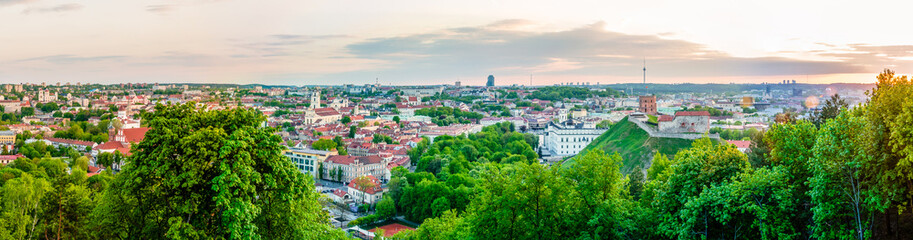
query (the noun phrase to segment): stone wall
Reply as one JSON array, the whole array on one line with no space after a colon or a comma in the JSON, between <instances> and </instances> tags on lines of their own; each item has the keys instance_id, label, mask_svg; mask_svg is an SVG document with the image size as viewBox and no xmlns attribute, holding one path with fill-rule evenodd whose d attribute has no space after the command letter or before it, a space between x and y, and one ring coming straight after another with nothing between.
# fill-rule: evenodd
<instances>
[{"instance_id":1,"label":"stone wall","mask_svg":"<svg viewBox=\"0 0 913 240\"><path fill-rule=\"evenodd\" d=\"M709 120L709 116L675 116L673 121L667 121L659 122L659 132L670 133L705 133L709 131L710 127Z\"/></svg>"},{"instance_id":2,"label":"stone wall","mask_svg":"<svg viewBox=\"0 0 913 240\"><path fill-rule=\"evenodd\" d=\"M660 132L651 126L641 121L629 117L628 120L633 123L634 123L639 127L648 133L650 137L671 138L675 138L688 139L692 140L701 138L705 136L714 139L720 139L719 134L709 134L709 135L693 133L670 133Z\"/></svg>"}]
</instances>

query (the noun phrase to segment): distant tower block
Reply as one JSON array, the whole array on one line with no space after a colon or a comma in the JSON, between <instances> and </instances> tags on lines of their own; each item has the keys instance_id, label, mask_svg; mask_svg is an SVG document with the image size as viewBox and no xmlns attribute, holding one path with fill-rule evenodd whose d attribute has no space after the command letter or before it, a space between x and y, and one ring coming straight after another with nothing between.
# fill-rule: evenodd
<instances>
[{"instance_id":1,"label":"distant tower block","mask_svg":"<svg viewBox=\"0 0 913 240\"><path fill-rule=\"evenodd\" d=\"M495 80L495 79L493 75L489 75L487 79L487 81L486 86L488 87L492 87L496 84L494 82Z\"/></svg>"},{"instance_id":2,"label":"distant tower block","mask_svg":"<svg viewBox=\"0 0 913 240\"><path fill-rule=\"evenodd\" d=\"M655 115L657 112L656 96L640 96L639 99L639 111L644 113L647 114Z\"/></svg>"},{"instance_id":3,"label":"distant tower block","mask_svg":"<svg viewBox=\"0 0 913 240\"><path fill-rule=\"evenodd\" d=\"M455 83L455 87L461 87L461 82L460 81L456 81Z\"/></svg>"}]
</instances>

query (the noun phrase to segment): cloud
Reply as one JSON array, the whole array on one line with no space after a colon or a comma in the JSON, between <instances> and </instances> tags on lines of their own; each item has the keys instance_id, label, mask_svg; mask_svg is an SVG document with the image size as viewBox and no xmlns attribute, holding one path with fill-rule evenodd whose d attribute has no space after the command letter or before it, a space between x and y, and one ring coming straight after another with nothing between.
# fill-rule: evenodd
<instances>
[{"instance_id":1,"label":"cloud","mask_svg":"<svg viewBox=\"0 0 913 240\"><path fill-rule=\"evenodd\" d=\"M884 68L905 69L913 69L913 45L886 45L850 44L845 46L839 46L833 45L830 49L821 51L815 51L817 55L834 58L840 61L857 65L873 71L879 71Z\"/></svg>"},{"instance_id":2,"label":"cloud","mask_svg":"<svg viewBox=\"0 0 913 240\"><path fill-rule=\"evenodd\" d=\"M158 14L165 14L175 10L177 8L173 5L148 5L145 10L149 12L155 13Z\"/></svg>"},{"instance_id":3,"label":"cloud","mask_svg":"<svg viewBox=\"0 0 913 240\"><path fill-rule=\"evenodd\" d=\"M364 59L381 60L387 63L385 68L360 73L346 73L347 76L366 76L375 75L394 76L405 81L420 80L424 78L445 79L455 76L499 74L504 75L526 75L534 73L541 74L578 76L582 75L597 76L641 76L643 59L647 61L648 75L664 77L693 77L764 76L876 72L880 70L853 60L856 55L839 55L848 61L813 61L779 57L741 58L689 41L663 38L659 35L633 35L605 30L605 23L599 22L567 30L546 32L529 30L528 26L536 24L523 20L505 20L482 26L446 29L409 35L369 39L346 46L347 51L355 57ZM909 49L901 47L892 47L881 50L894 52L896 56ZM860 51L875 51L855 46ZM817 54L829 54L825 51Z\"/></svg>"},{"instance_id":4,"label":"cloud","mask_svg":"<svg viewBox=\"0 0 913 240\"><path fill-rule=\"evenodd\" d=\"M23 14L38 13L58 13L62 12L79 10L83 8L84 6L80 4L76 3L71 3L67 4L62 4L50 7L30 7L23 10Z\"/></svg>"},{"instance_id":5,"label":"cloud","mask_svg":"<svg viewBox=\"0 0 913 240\"><path fill-rule=\"evenodd\" d=\"M347 35L311 35L289 34L273 34L257 40L246 40L230 39L235 42L234 46L240 48L240 53L231 55L232 58L274 57L287 56L291 56L308 52L313 49L306 46L319 41L334 40L352 37Z\"/></svg>"}]
</instances>

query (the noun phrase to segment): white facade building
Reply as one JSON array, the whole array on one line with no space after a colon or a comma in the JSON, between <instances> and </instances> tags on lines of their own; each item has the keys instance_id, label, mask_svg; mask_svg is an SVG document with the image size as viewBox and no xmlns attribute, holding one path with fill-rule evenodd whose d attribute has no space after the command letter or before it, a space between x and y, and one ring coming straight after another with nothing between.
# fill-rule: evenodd
<instances>
[{"instance_id":1,"label":"white facade building","mask_svg":"<svg viewBox=\"0 0 913 240\"><path fill-rule=\"evenodd\" d=\"M309 174L317 178L318 165L332 155L336 155L336 152L318 150L306 148L290 148L282 153L303 173Z\"/></svg>"},{"instance_id":2,"label":"white facade building","mask_svg":"<svg viewBox=\"0 0 913 240\"><path fill-rule=\"evenodd\" d=\"M549 124L544 137L544 144L545 148L542 155L561 156L569 156L578 154L584 148L595 139L605 132L608 129L585 128L583 122L573 119L556 124Z\"/></svg>"}]
</instances>

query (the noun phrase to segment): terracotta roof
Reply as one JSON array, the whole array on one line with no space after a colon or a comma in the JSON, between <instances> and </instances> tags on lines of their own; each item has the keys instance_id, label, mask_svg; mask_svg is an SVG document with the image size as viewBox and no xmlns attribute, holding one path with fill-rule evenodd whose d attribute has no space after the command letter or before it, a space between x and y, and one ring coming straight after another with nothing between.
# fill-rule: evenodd
<instances>
[{"instance_id":1,"label":"terracotta roof","mask_svg":"<svg viewBox=\"0 0 913 240\"><path fill-rule=\"evenodd\" d=\"M111 141L95 146L94 149L99 150L105 150L112 149L125 148L125 147L121 142L115 141Z\"/></svg>"},{"instance_id":2,"label":"terracotta roof","mask_svg":"<svg viewBox=\"0 0 913 240\"><path fill-rule=\"evenodd\" d=\"M15 155L0 155L0 160L14 160L25 156L21 154L17 154Z\"/></svg>"},{"instance_id":3,"label":"terracotta roof","mask_svg":"<svg viewBox=\"0 0 913 240\"><path fill-rule=\"evenodd\" d=\"M344 197L347 193L346 191L338 189L337 189L333 191L333 194L341 198L345 198Z\"/></svg>"},{"instance_id":4,"label":"terracotta roof","mask_svg":"<svg viewBox=\"0 0 913 240\"><path fill-rule=\"evenodd\" d=\"M94 146L94 142L77 140L70 139L54 138L50 137L45 139L52 142L63 143L74 145L90 146Z\"/></svg>"},{"instance_id":5,"label":"terracotta roof","mask_svg":"<svg viewBox=\"0 0 913 240\"><path fill-rule=\"evenodd\" d=\"M659 122L672 121L673 121L674 117L669 115L660 115L658 119Z\"/></svg>"},{"instance_id":6,"label":"terracotta roof","mask_svg":"<svg viewBox=\"0 0 913 240\"><path fill-rule=\"evenodd\" d=\"M328 157L325 161L334 163L339 164L350 165L354 164L357 159L361 164L374 164L381 163L383 159L378 156L374 155L370 156L361 156L357 157L348 155L335 155Z\"/></svg>"},{"instance_id":7,"label":"terracotta roof","mask_svg":"<svg viewBox=\"0 0 913 240\"><path fill-rule=\"evenodd\" d=\"M369 176L365 176L374 184L374 187L372 188L365 189L364 193L372 194L372 195L378 192L382 192L382 190L380 182L377 178L371 175L367 175ZM358 185L355 180L354 180L349 183L348 187L361 191L358 186Z\"/></svg>"},{"instance_id":8,"label":"terracotta roof","mask_svg":"<svg viewBox=\"0 0 913 240\"><path fill-rule=\"evenodd\" d=\"M339 115L339 114L335 109L331 108L318 108L314 110L316 114L322 116Z\"/></svg>"},{"instance_id":9,"label":"terracotta roof","mask_svg":"<svg viewBox=\"0 0 913 240\"><path fill-rule=\"evenodd\" d=\"M743 140L727 140L727 142L734 145L738 148L749 148L751 144L751 141Z\"/></svg>"},{"instance_id":10,"label":"terracotta roof","mask_svg":"<svg viewBox=\"0 0 913 240\"><path fill-rule=\"evenodd\" d=\"M148 132L150 128L146 127L142 127L140 128L136 128L122 129L122 132L125 137L125 141L128 142L133 143L140 142L144 139L146 132Z\"/></svg>"},{"instance_id":11,"label":"terracotta roof","mask_svg":"<svg viewBox=\"0 0 913 240\"><path fill-rule=\"evenodd\" d=\"M132 155L131 150L128 148L118 148L114 150L116 151L114 152L119 152L124 156L128 156Z\"/></svg>"},{"instance_id":12,"label":"terracotta roof","mask_svg":"<svg viewBox=\"0 0 913 240\"><path fill-rule=\"evenodd\" d=\"M675 113L675 116L710 116L709 112L707 111L679 111Z\"/></svg>"}]
</instances>

